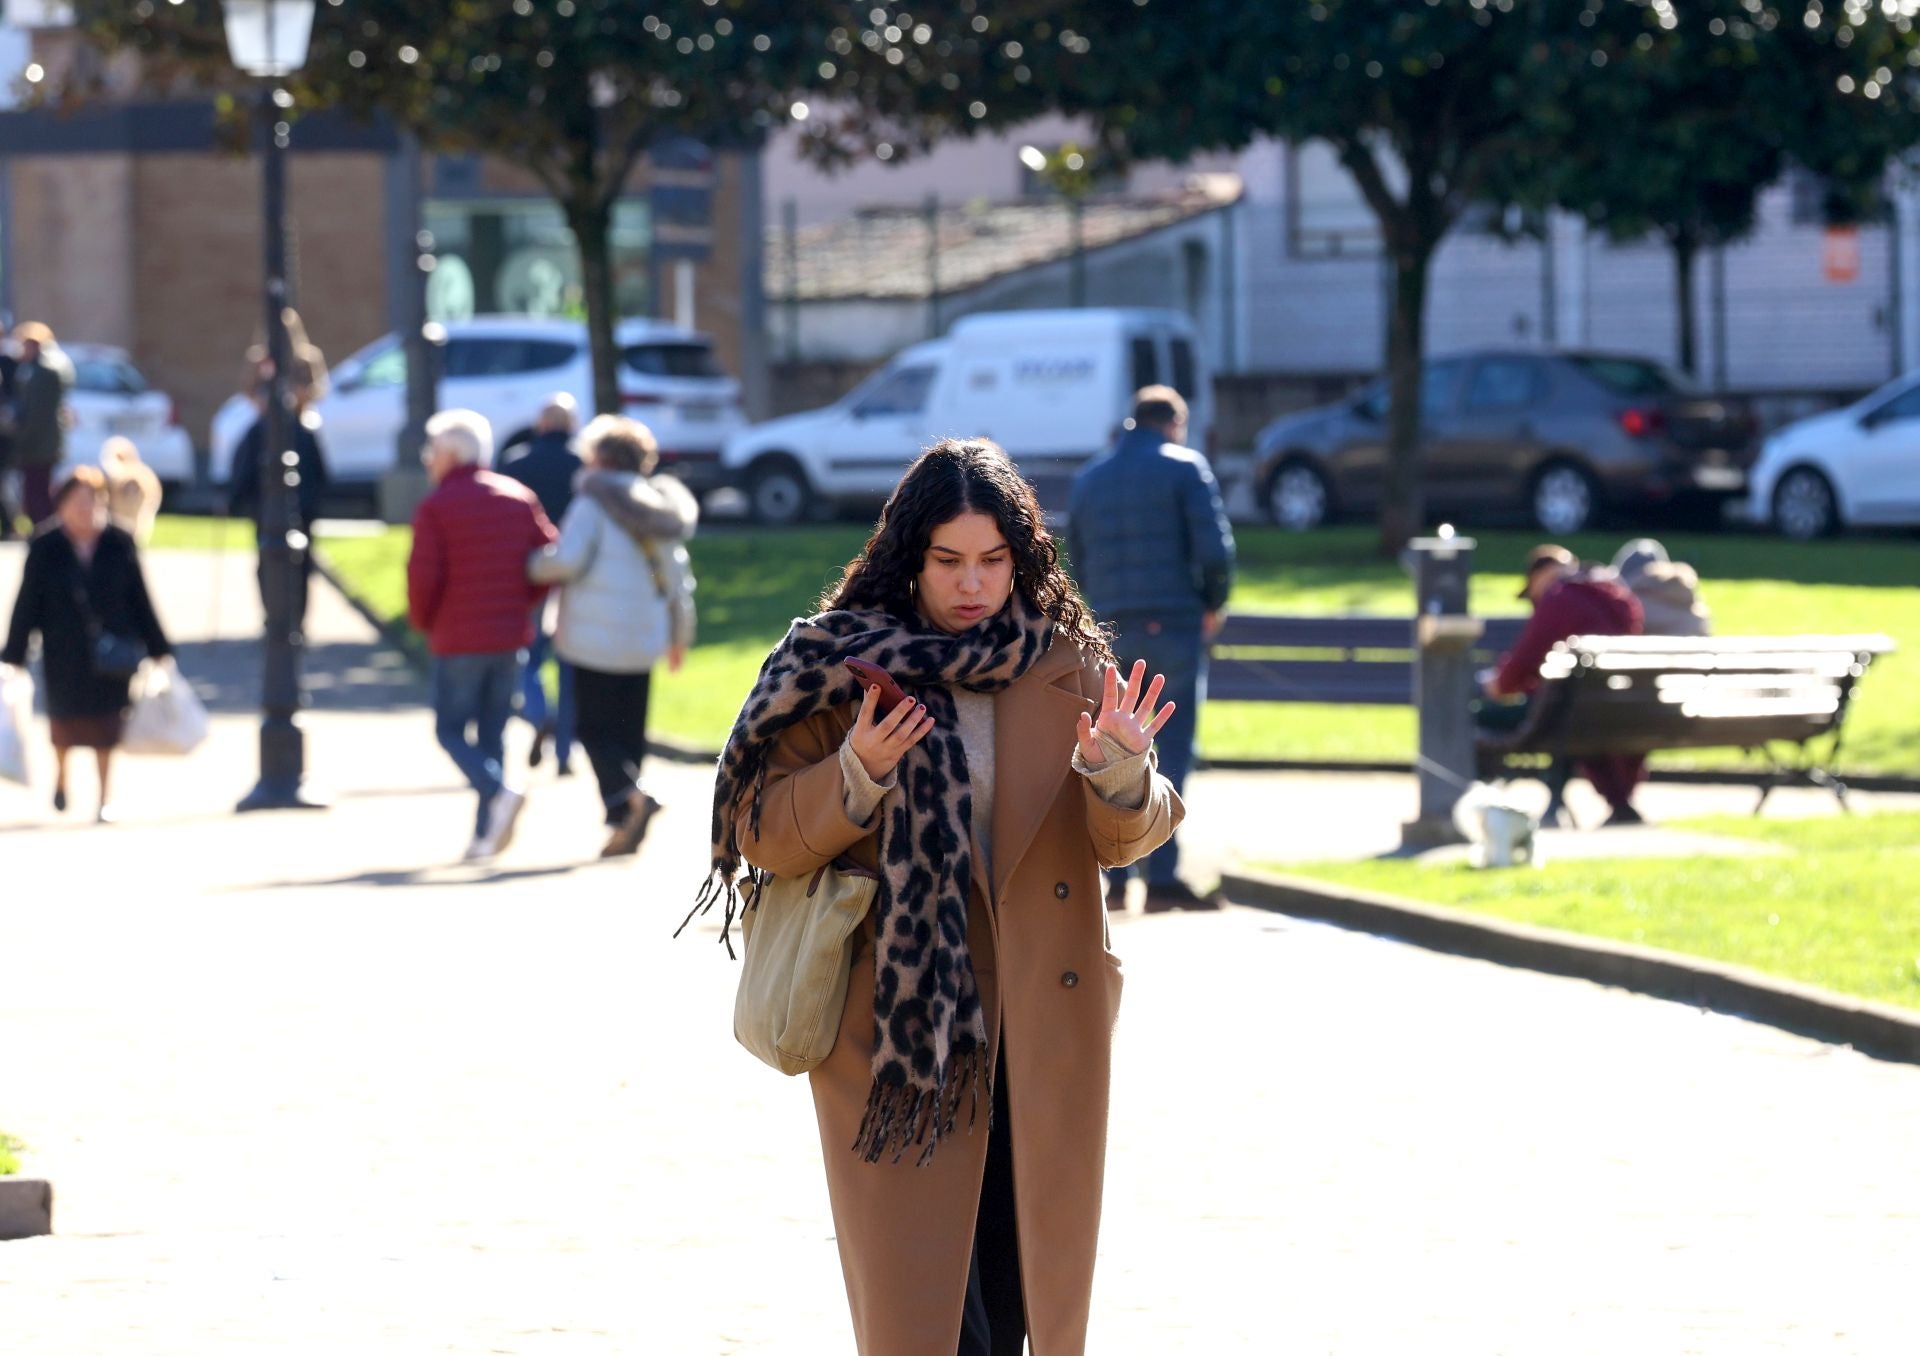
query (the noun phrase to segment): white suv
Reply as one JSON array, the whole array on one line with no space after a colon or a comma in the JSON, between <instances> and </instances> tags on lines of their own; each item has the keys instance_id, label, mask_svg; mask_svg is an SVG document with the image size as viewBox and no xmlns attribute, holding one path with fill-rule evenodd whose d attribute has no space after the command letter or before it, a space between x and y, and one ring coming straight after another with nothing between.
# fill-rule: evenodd
<instances>
[{"instance_id":1,"label":"white suv","mask_svg":"<svg viewBox=\"0 0 1920 1356\"><path fill-rule=\"evenodd\" d=\"M75 383L67 401L74 421L68 433L62 472L80 463L97 464L106 439L123 435L134 442L142 458L162 481L177 484L191 482L195 472L192 442L179 423L176 406L165 393L151 389L124 349L87 343L62 346L75 368Z\"/></svg>"},{"instance_id":2,"label":"white suv","mask_svg":"<svg viewBox=\"0 0 1920 1356\"><path fill-rule=\"evenodd\" d=\"M615 338L621 354L618 380L625 412L647 424L661 444L661 465L699 492L720 484L719 450L729 436L745 427L738 382L720 369L708 337L655 320L626 320L617 325ZM583 412L594 408L587 329L580 321L490 315L448 325L438 405L474 409L492 421L497 449L525 439L543 403L556 392L572 393ZM331 480L371 485L394 466L406 413L406 356L398 336L389 333L332 368L330 390L319 403L320 433ZM209 473L217 484L230 482L234 449L257 416L251 401L237 395L223 405L212 422Z\"/></svg>"}]
</instances>

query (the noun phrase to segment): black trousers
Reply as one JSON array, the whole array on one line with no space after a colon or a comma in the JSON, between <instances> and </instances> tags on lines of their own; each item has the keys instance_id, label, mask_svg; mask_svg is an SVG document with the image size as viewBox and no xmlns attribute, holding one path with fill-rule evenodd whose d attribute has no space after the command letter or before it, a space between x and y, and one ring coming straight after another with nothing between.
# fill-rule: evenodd
<instances>
[{"instance_id":1,"label":"black trousers","mask_svg":"<svg viewBox=\"0 0 1920 1356\"><path fill-rule=\"evenodd\" d=\"M294 629L304 635L310 592L310 583L314 568L311 551L303 551L298 558L300 563L293 580L292 621ZM265 564L263 559L256 567L256 576L262 600L263 613L268 609L268 590Z\"/></svg>"},{"instance_id":2,"label":"black trousers","mask_svg":"<svg viewBox=\"0 0 1920 1356\"><path fill-rule=\"evenodd\" d=\"M609 827L618 824L626 814L628 799L640 786L641 769L647 750L646 730L652 673L615 674L575 665L576 738L587 754L595 774Z\"/></svg>"},{"instance_id":3,"label":"black trousers","mask_svg":"<svg viewBox=\"0 0 1920 1356\"><path fill-rule=\"evenodd\" d=\"M996 1071L993 1099L993 1116L957 1356L1023 1356L1027 1333L1021 1276L1003 1044Z\"/></svg>"}]
</instances>

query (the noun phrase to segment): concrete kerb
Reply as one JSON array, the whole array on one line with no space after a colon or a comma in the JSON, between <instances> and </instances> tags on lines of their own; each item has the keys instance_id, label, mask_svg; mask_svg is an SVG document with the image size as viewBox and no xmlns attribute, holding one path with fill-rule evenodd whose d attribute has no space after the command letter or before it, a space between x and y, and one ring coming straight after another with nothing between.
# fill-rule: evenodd
<instances>
[{"instance_id":1,"label":"concrete kerb","mask_svg":"<svg viewBox=\"0 0 1920 1356\"><path fill-rule=\"evenodd\" d=\"M1779 979L1748 969L1651 948L1473 915L1465 912L1279 873L1237 872L1223 877L1222 892L1234 902L1384 936L1432 950L1613 986L1771 1025L1890 1061L1920 1063L1920 1013Z\"/></svg>"},{"instance_id":2,"label":"concrete kerb","mask_svg":"<svg viewBox=\"0 0 1920 1356\"><path fill-rule=\"evenodd\" d=\"M52 1233L52 1187L50 1182L40 1179L9 1177L0 1177L0 1241L38 1237Z\"/></svg>"}]
</instances>

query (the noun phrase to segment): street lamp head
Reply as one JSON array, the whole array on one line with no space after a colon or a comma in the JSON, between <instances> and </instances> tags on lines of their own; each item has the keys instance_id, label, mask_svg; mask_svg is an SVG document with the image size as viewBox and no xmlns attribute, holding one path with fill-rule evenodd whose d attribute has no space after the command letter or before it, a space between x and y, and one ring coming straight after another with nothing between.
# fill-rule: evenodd
<instances>
[{"instance_id":1,"label":"street lamp head","mask_svg":"<svg viewBox=\"0 0 1920 1356\"><path fill-rule=\"evenodd\" d=\"M223 14L229 51L235 66L250 75L266 78L287 76L300 68L306 60L315 10L315 0L223 0Z\"/></svg>"},{"instance_id":2,"label":"street lamp head","mask_svg":"<svg viewBox=\"0 0 1920 1356\"><path fill-rule=\"evenodd\" d=\"M1044 172L1048 166L1048 159L1045 153L1033 145L1024 145L1019 152L1019 157L1022 163L1030 170L1036 173Z\"/></svg>"}]
</instances>

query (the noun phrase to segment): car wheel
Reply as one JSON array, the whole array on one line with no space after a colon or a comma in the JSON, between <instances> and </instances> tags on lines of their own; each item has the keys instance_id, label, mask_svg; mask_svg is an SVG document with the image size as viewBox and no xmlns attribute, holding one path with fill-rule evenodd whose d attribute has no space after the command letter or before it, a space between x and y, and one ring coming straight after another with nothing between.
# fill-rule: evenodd
<instances>
[{"instance_id":1,"label":"car wheel","mask_svg":"<svg viewBox=\"0 0 1920 1356\"><path fill-rule=\"evenodd\" d=\"M1592 476L1580 467L1564 461L1547 466L1534 479L1531 494L1531 507L1535 522L1542 530L1555 535L1566 535L1582 531L1592 523L1598 506L1598 490Z\"/></svg>"},{"instance_id":2,"label":"car wheel","mask_svg":"<svg viewBox=\"0 0 1920 1356\"><path fill-rule=\"evenodd\" d=\"M748 478L748 497L753 517L764 525L787 526L804 521L812 513L814 494L805 474L798 465L786 458L773 458L756 463Z\"/></svg>"},{"instance_id":3,"label":"car wheel","mask_svg":"<svg viewBox=\"0 0 1920 1356\"><path fill-rule=\"evenodd\" d=\"M1331 496L1326 478L1316 467L1302 460L1283 464L1267 481L1264 507L1271 521L1281 528L1292 531L1307 531L1322 525L1330 514Z\"/></svg>"},{"instance_id":4,"label":"car wheel","mask_svg":"<svg viewBox=\"0 0 1920 1356\"><path fill-rule=\"evenodd\" d=\"M1837 505L1831 484L1821 472L1809 467L1800 467L1787 472L1776 486L1773 497L1773 522L1778 531L1791 539L1806 541L1830 535L1840 526Z\"/></svg>"}]
</instances>

